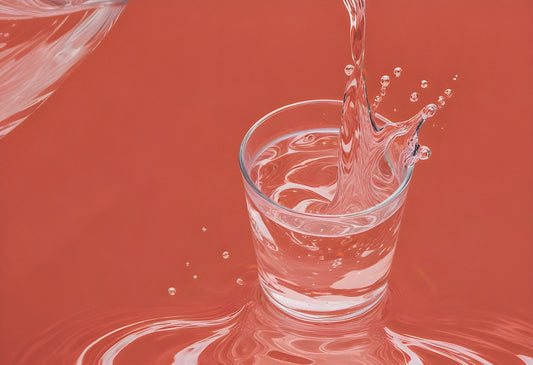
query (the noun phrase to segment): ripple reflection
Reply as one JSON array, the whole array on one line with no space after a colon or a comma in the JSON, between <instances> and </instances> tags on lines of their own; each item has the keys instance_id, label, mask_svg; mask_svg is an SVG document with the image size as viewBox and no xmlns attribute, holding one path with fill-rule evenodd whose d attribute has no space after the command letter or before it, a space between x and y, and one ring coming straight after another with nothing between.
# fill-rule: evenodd
<instances>
[{"instance_id":1,"label":"ripple reflection","mask_svg":"<svg viewBox=\"0 0 533 365\"><path fill-rule=\"evenodd\" d=\"M235 301L217 309L185 316L165 317L132 321L127 324L117 325L127 317L114 317L116 322L100 319L70 321L47 332L16 362L22 364L74 364L78 365L97 364L105 365L136 364L363 364L533 364L533 326L520 320L493 314L481 317L463 316L455 318L418 318L414 315L399 315L394 304L397 293L389 290L385 299L364 317L340 323L309 323L288 316L270 304L256 284L247 292L247 296L240 306Z\"/></svg>"}]
</instances>

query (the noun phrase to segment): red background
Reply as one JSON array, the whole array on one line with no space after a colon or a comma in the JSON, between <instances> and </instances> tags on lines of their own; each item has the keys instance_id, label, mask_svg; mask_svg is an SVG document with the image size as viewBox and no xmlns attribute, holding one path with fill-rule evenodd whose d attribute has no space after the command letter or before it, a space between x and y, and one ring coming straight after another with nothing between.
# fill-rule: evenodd
<instances>
[{"instance_id":1,"label":"red background","mask_svg":"<svg viewBox=\"0 0 533 365\"><path fill-rule=\"evenodd\" d=\"M58 321L88 310L104 311L123 307L148 307L154 301L171 301L166 288L176 286L183 300L194 297L194 290L218 275L228 287L234 284L236 268L254 261L237 157L239 144L247 129L261 116L282 105L313 98L342 98L345 65L349 63L348 18L341 1L324 0L224 1L132 1L102 45L65 81L56 94L26 121L0 142L0 363L6 364L27 340ZM416 166L391 279L410 305L430 311L434 303L446 304L450 313L461 308L511 314L533 323L533 152L533 122L531 104L533 93L533 2L524 0L495 1L465 0L435 1L367 1L367 79L370 97L376 94L379 77L399 65L405 69L395 98L407 105L409 92L417 89L421 78L431 82L426 92L432 102L448 86L455 95L421 132L421 141L433 150L432 158ZM221 259L221 252L230 251L230 260ZM421 106L406 106L408 112Z\"/></svg>"}]
</instances>

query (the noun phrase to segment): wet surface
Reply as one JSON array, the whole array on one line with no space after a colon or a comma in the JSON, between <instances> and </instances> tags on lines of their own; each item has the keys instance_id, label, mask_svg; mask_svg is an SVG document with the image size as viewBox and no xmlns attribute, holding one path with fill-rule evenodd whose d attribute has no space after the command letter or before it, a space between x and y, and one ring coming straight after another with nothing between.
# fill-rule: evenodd
<instances>
[{"instance_id":1,"label":"wet surface","mask_svg":"<svg viewBox=\"0 0 533 365\"><path fill-rule=\"evenodd\" d=\"M234 320L241 324L262 318L248 303L257 303L253 252L237 157L240 141L251 124L270 110L295 101L317 98L341 98L346 76L342 70L350 58L347 42L348 22L343 4L294 0L261 4L239 1L168 4L166 8L138 2L130 3L112 31L100 46L34 115L0 141L0 363L10 364L55 355L74 365L82 349L110 331L142 320L219 318L252 308ZM533 156L529 150L533 137L532 113L528 103L533 95L532 19L533 4L509 0L504 8L495 1L450 1L445 4L417 4L404 0L368 4L366 67L369 96L378 95L381 76L402 65L402 83L390 86L380 108L386 116L409 114L428 98L433 102L449 87L454 96L421 132L420 138L433 152L431 158L415 168L391 275L390 321L387 326L404 345L414 337L451 343L483 354L477 338L515 355L508 363L527 363L527 336L511 345L512 331L528 334L533 324L533 212ZM170 347L189 341L187 346L203 338L198 334L178 334L169 340ZM449 361L421 354L417 346L415 352L431 364ZM151 353L153 345L137 351L135 360ZM420 95L417 104L408 100L414 91ZM270 358L284 356L274 346ZM422 92L421 80L429 81Z\"/></svg>"}]
</instances>

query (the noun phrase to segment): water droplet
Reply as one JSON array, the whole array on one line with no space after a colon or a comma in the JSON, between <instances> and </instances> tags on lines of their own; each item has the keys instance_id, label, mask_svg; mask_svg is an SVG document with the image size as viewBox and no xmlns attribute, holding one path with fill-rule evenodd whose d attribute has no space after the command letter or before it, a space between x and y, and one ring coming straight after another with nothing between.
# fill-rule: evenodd
<instances>
[{"instance_id":1,"label":"water droplet","mask_svg":"<svg viewBox=\"0 0 533 365\"><path fill-rule=\"evenodd\" d=\"M175 295L177 291L174 287L170 287L169 289L168 287L168 294L172 296L174 296Z\"/></svg>"},{"instance_id":2,"label":"water droplet","mask_svg":"<svg viewBox=\"0 0 533 365\"><path fill-rule=\"evenodd\" d=\"M453 93L451 89L446 89L444 92L444 94L447 95L445 96L449 98L451 97Z\"/></svg>"},{"instance_id":3,"label":"water droplet","mask_svg":"<svg viewBox=\"0 0 533 365\"><path fill-rule=\"evenodd\" d=\"M420 160L427 160L431 155L431 150L426 146L420 146L418 150L417 155Z\"/></svg>"},{"instance_id":4,"label":"water droplet","mask_svg":"<svg viewBox=\"0 0 533 365\"><path fill-rule=\"evenodd\" d=\"M207 227L204 226L201 228L202 232L206 232L207 231Z\"/></svg>"},{"instance_id":5,"label":"water droplet","mask_svg":"<svg viewBox=\"0 0 533 365\"><path fill-rule=\"evenodd\" d=\"M382 87L386 88L390 83L390 77L387 75L383 75L381 78L380 82Z\"/></svg>"},{"instance_id":6,"label":"water droplet","mask_svg":"<svg viewBox=\"0 0 533 365\"><path fill-rule=\"evenodd\" d=\"M428 87L428 81L426 80L422 80L421 83L421 88L425 89L426 88Z\"/></svg>"},{"instance_id":7,"label":"water droplet","mask_svg":"<svg viewBox=\"0 0 533 365\"><path fill-rule=\"evenodd\" d=\"M415 102L418 101L418 93L414 92L413 92L410 97L411 102Z\"/></svg>"},{"instance_id":8,"label":"water droplet","mask_svg":"<svg viewBox=\"0 0 533 365\"><path fill-rule=\"evenodd\" d=\"M351 76L354 70L354 66L352 65L347 65L344 70L346 75L349 76Z\"/></svg>"},{"instance_id":9,"label":"water droplet","mask_svg":"<svg viewBox=\"0 0 533 365\"><path fill-rule=\"evenodd\" d=\"M243 286L245 283L243 279L241 278L237 278L236 281L237 284L241 286Z\"/></svg>"},{"instance_id":10,"label":"water droplet","mask_svg":"<svg viewBox=\"0 0 533 365\"><path fill-rule=\"evenodd\" d=\"M185 265L187 267L191 266L190 265L190 262L186 262Z\"/></svg>"},{"instance_id":11,"label":"water droplet","mask_svg":"<svg viewBox=\"0 0 533 365\"><path fill-rule=\"evenodd\" d=\"M193 279L197 279L198 277L199 276L195 274L191 277L193 277Z\"/></svg>"},{"instance_id":12,"label":"water droplet","mask_svg":"<svg viewBox=\"0 0 533 365\"><path fill-rule=\"evenodd\" d=\"M445 99L442 95L440 96L439 96L437 100L439 105L442 107L443 106L446 104Z\"/></svg>"},{"instance_id":13,"label":"water droplet","mask_svg":"<svg viewBox=\"0 0 533 365\"><path fill-rule=\"evenodd\" d=\"M395 77L397 77L397 78L401 76L402 71L403 71L401 67L396 67L393 72L394 72Z\"/></svg>"},{"instance_id":14,"label":"water droplet","mask_svg":"<svg viewBox=\"0 0 533 365\"><path fill-rule=\"evenodd\" d=\"M438 107L434 104L430 104L424 108L424 114L426 118L428 118L433 117L438 109Z\"/></svg>"},{"instance_id":15,"label":"water droplet","mask_svg":"<svg viewBox=\"0 0 533 365\"><path fill-rule=\"evenodd\" d=\"M229 256L229 252L225 251L222 253L222 258L224 259L228 259L230 255Z\"/></svg>"}]
</instances>

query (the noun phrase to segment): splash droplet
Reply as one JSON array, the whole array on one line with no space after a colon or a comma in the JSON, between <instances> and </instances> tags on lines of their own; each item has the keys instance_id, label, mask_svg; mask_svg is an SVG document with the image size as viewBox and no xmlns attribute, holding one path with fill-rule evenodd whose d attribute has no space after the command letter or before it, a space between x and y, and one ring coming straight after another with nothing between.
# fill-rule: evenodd
<instances>
[{"instance_id":1,"label":"splash droplet","mask_svg":"<svg viewBox=\"0 0 533 365\"><path fill-rule=\"evenodd\" d=\"M451 97L453 93L451 89L446 89L444 92L444 94L447 95L445 96L449 98Z\"/></svg>"},{"instance_id":2,"label":"splash droplet","mask_svg":"<svg viewBox=\"0 0 533 365\"><path fill-rule=\"evenodd\" d=\"M381 78L380 82L382 87L385 88L390 84L390 77L387 75L383 75Z\"/></svg>"},{"instance_id":3,"label":"splash droplet","mask_svg":"<svg viewBox=\"0 0 533 365\"><path fill-rule=\"evenodd\" d=\"M243 279L241 278L237 278L236 281L237 284L241 286L243 286L245 283Z\"/></svg>"},{"instance_id":4,"label":"splash droplet","mask_svg":"<svg viewBox=\"0 0 533 365\"><path fill-rule=\"evenodd\" d=\"M397 78L401 76L402 71L403 71L401 67L396 67L393 72L394 72L395 77L397 77Z\"/></svg>"},{"instance_id":5,"label":"splash droplet","mask_svg":"<svg viewBox=\"0 0 533 365\"><path fill-rule=\"evenodd\" d=\"M428 87L428 81L426 80L422 80L421 83L421 88L425 89L426 88Z\"/></svg>"},{"instance_id":6,"label":"splash droplet","mask_svg":"<svg viewBox=\"0 0 533 365\"><path fill-rule=\"evenodd\" d=\"M411 102L415 102L418 101L418 93L414 92L413 92L410 97Z\"/></svg>"},{"instance_id":7,"label":"splash droplet","mask_svg":"<svg viewBox=\"0 0 533 365\"><path fill-rule=\"evenodd\" d=\"M174 296L175 295L177 291L174 287L170 287L169 289L168 287L168 294L172 296Z\"/></svg>"},{"instance_id":8,"label":"splash droplet","mask_svg":"<svg viewBox=\"0 0 533 365\"><path fill-rule=\"evenodd\" d=\"M346 75L349 76L351 76L352 75L354 70L354 66L352 65L347 65L344 70Z\"/></svg>"},{"instance_id":9,"label":"splash droplet","mask_svg":"<svg viewBox=\"0 0 533 365\"><path fill-rule=\"evenodd\" d=\"M195 274L191 277L193 277L193 279L197 279L198 277L199 276Z\"/></svg>"},{"instance_id":10,"label":"splash droplet","mask_svg":"<svg viewBox=\"0 0 533 365\"><path fill-rule=\"evenodd\" d=\"M437 100L439 105L442 107L443 106L446 104L445 99L442 95L440 96L439 96Z\"/></svg>"},{"instance_id":11,"label":"splash droplet","mask_svg":"<svg viewBox=\"0 0 533 365\"><path fill-rule=\"evenodd\" d=\"M433 117L436 113L438 109L438 107L434 104L429 104L431 105L427 105L424 109L424 116L427 118Z\"/></svg>"},{"instance_id":12,"label":"splash droplet","mask_svg":"<svg viewBox=\"0 0 533 365\"><path fill-rule=\"evenodd\" d=\"M207 231L207 227L204 226L201 228L202 232L206 232Z\"/></svg>"},{"instance_id":13,"label":"splash droplet","mask_svg":"<svg viewBox=\"0 0 533 365\"><path fill-rule=\"evenodd\" d=\"M222 253L222 258L224 259L228 259L230 255L229 256L229 252L225 251Z\"/></svg>"},{"instance_id":14,"label":"splash droplet","mask_svg":"<svg viewBox=\"0 0 533 365\"><path fill-rule=\"evenodd\" d=\"M427 160L431 155L431 150L426 146L422 146L420 147L419 148L417 154L418 159L423 160Z\"/></svg>"}]
</instances>

